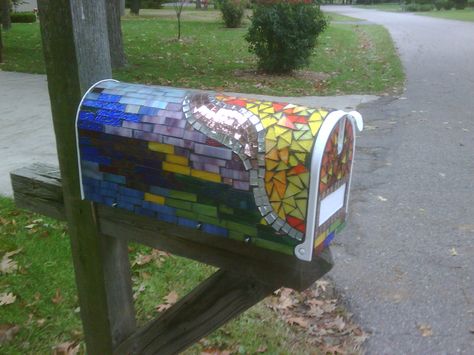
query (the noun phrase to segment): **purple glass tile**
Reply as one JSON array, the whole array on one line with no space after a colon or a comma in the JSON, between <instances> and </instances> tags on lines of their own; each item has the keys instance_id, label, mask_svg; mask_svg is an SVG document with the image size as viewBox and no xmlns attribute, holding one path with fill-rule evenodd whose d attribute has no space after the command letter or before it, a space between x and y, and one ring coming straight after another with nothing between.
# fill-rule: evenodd
<instances>
[{"instance_id":1,"label":"purple glass tile","mask_svg":"<svg viewBox=\"0 0 474 355\"><path fill-rule=\"evenodd\" d=\"M175 146L174 151L175 155L178 155L183 156L187 158L189 158L190 154L190 151L188 149L177 146Z\"/></svg>"},{"instance_id":2,"label":"purple glass tile","mask_svg":"<svg viewBox=\"0 0 474 355\"><path fill-rule=\"evenodd\" d=\"M165 118L165 122L164 124L171 127L185 128L187 121L179 119L169 118L171 117L167 117Z\"/></svg>"},{"instance_id":3,"label":"purple glass tile","mask_svg":"<svg viewBox=\"0 0 474 355\"><path fill-rule=\"evenodd\" d=\"M250 190L250 186L248 182L241 181L237 180L234 180L233 183L233 187L236 189L248 191Z\"/></svg>"},{"instance_id":4,"label":"purple glass tile","mask_svg":"<svg viewBox=\"0 0 474 355\"><path fill-rule=\"evenodd\" d=\"M161 125L156 125L154 128L153 132L169 136L177 137L178 138L182 138L184 135L184 129L182 128L169 127Z\"/></svg>"},{"instance_id":5,"label":"purple glass tile","mask_svg":"<svg viewBox=\"0 0 474 355\"><path fill-rule=\"evenodd\" d=\"M210 164L215 165L222 167L225 167L227 161L218 159L202 156L195 154L191 154L190 156L190 160L194 162L198 162Z\"/></svg>"},{"instance_id":6,"label":"purple glass tile","mask_svg":"<svg viewBox=\"0 0 474 355\"><path fill-rule=\"evenodd\" d=\"M164 138L160 135L152 133L140 131L135 131L137 130L133 131L133 138L139 139L147 141L150 141L162 143L163 139Z\"/></svg>"},{"instance_id":7,"label":"purple glass tile","mask_svg":"<svg viewBox=\"0 0 474 355\"><path fill-rule=\"evenodd\" d=\"M186 142L182 139L173 137L166 136L163 136L163 143L168 144L179 147L183 147L185 146L184 142Z\"/></svg>"},{"instance_id":8,"label":"purple glass tile","mask_svg":"<svg viewBox=\"0 0 474 355\"><path fill-rule=\"evenodd\" d=\"M221 168L221 174L223 177L240 180L247 181L249 181L249 173L246 171L235 170L223 168Z\"/></svg>"},{"instance_id":9,"label":"purple glass tile","mask_svg":"<svg viewBox=\"0 0 474 355\"><path fill-rule=\"evenodd\" d=\"M160 117L164 117L177 119L181 119L185 116L184 115L182 111L176 112L178 111L160 110L157 115Z\"/></svg>"},{"instance_id":10,"label":"purple glass tile","mask_svg":"<svg viewBox=\"0 0 474 355\"><path fill-rule=\"evenodd\" d=\"M131 138L133 133L134 132L130 129L121 127L109 126L106 125L105 128L105 133L115 135L121 136L123 137L127 137Z\"/></svg>"},{"instance_id":11,"label":"purple glass tile","mask_svg":"<svg viewBox=\"0 0 474 355\"><path fill-rule=\"evenodd\" d=\"M201 170L210 172L218 174L220 173L219 168L219 166L215 165L197 162L192 162L192 167L197 170Z\"/></svg>"},{"instance_id":12,"label":"purple glass tile","mask_svg":"<svg viewBox=\"0 0 474 355\"><path fill-rule=\"evenodd\" d=\"M245 170L245 168L241 159L236 155L234 155L233 159L227 162L226 167L226 168L236 170ZM238 159L235 159L236 158Z\"/></svg>"},{"instance_id":13,"label":"purple glass tile","mask_svg":"<svg viewBox=\"0 0 474 355\"><path fill-rule=\"evenodd\" d=\"M195 152L198 154L214 157L221 159L231 160L232 156L232 152L229 148L214 147L201 144L195 144Z\"/></svg>"},{"instance_id":14,"label":"purple glass tile","mask_svg":"<svg viewBox=\"0 0 474 355\"><path fill-rule=\"evenodd\" d=\"M181 111L182 109L182 104L174 103L168 103L167 107L166 105L166 110L173 111Z\"/></svg>"},{"instance_id":15,"label":"purple glass tile","mask_svg":"<svg viewBox=\"0 0 474 355\"><path fill-rule=\"evenodd\" d=\"M148 123L160 124L164 124L166 119L165 117L151 116L146 115L142 118L141 122Z\"/></svg>"},{"instance_id":16,"label":"purple glass tile","mask_svg":"<svg viewBox=\"0 0 474 355\"><path fill-rule=\"evenodd\" d=\"M124 121L122 125L122 127L131 129L138 130L146 132L150 132L153 130L153 126L152 124L142 123L138 123L134 122Z\"/></svg>"},{"instance_id":17,"label":"purple glass tile","mask_svg":"<svg viewBox=\"0 0 474 355\"><path fill-rule=\"evenodd\" d=\"M196 130L186 130L184 133L184 139L189 140L200 143L205 143L207 139L207 137L203 134L199 132Z\"/></svg>"}]
</instances>

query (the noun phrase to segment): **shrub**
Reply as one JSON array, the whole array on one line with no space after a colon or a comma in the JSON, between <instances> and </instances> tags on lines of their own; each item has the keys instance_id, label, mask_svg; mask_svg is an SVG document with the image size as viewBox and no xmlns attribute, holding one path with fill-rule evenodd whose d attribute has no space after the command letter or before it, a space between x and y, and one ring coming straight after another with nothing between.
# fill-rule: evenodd
<instances>
[{"instance_id":1,"label":"shrub","mask_svg":"<svg viewBox=\"0 0 474 355\"><path fill-rule=\"evenodd\" d=\"M226 27L231 28L235 28L240 27L243 18L245 6L245 2L240 0L223 0L220 5L220 9Z\"/></svg>"},{"instance_id":2,"label":"shrub","mask_svg":"<svg viewBox=\"0 0 474 355\"><path fill-rule=\"evenodd\" d=\"M309 3L295 2L299 0L289 0L293 3L283 2L260 4L255 6L251 24L245 38L249 43L249 51L255 53L258 58L258 68L266 72L275 73L286 73L308 64L311 53L316 44L317 37L322 33L327 26L327 20L319 8Z\"/></svg>"},{"instance_id":3,"label":"shrub","mask_svg":"<svg viewBox=\"0 0 474 355\"><path fill-rule=\"evenodd\" d=\"M140 3L140 8L143 9L159 9L163 7L163 3L167 2L164 0L141 0ZM131 4L131 1L130 0L126 0L126 7L129 8L130 8Z\"/></svg>"},{"instance_id":4,"label":"shrub","mask_svg":"<svg viewBox=\"0 0 474 355\"><path fill-rule=\"evenodd\" d=\"M467 6L471 8L474 8L474 0L468 0L468 5Z\"/></svg>"},{"instance_id":5,"label":"shrub","mask_svg":"<svg viewBox=\"0 0 474 355\"><path fill-rule=\"evenodd\" d=\"M467 0L455 0L455 8L459 10L462 10L466 8L467 6Z\"/></svg>"},{"instance_id":6,"label":"shrub","mask_svg":"<svg viewBox=\"0 0 474 355\"><path fill-rule=\"evenodd\" d=\"M444 0L437 0L434 4L435 8L439 11L443 8L446 1Z\"/></svg>"},{"instance_id":7,"label":"shrub","mask_svg":"<svg viewBox=\"0 0 474 355\"><path fill-rule=\"evenodd\" d=\"M454 7L454 3L451 1L449 0L445 2L443 7L444 7L445 10L450 10Z\"/></svg>"},{"instance_id":8,"label":"shrub","mask_svg":"<svg viewBox=\"0 0 474 355\"><path fill-rule=\"evenodd\" d=\"M37 18L36 19L36 14L32 12L15 12L11 13L11 22L14 23L32 23L36 22Z\"/></svg>"},{"instance_id":9,"label":"shrub","mask_svg":"<svg viewBox=\"0 0 474 355\"><path fill-rule=\"evenodd\" d=\"M427 12L433 10L434 6L433 4L420 4L413 3L405 5L404 10L404 11L411 12Z\"/></svg>"}]
</instances>

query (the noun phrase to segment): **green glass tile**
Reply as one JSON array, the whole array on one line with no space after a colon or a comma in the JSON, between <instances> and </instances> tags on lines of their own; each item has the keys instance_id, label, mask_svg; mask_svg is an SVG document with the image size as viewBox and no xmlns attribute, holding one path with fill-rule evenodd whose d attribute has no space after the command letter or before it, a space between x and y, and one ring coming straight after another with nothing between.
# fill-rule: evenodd
<instances>
[{"instance_id":1,"label":"green glass tile","mask_svg":"<svg viewBox=\"0 0 474 355\"><path fill-rule=\"evenodd\" d=\"M199 221L199 222L211 224L216 225L221 227L226 228L226 222L217 218L212 217L203 215L197 215L197 217L195 219Z\"/></svg>"},{"instance_id":2,"label":"green glass tile","mask_svg":"<svg viewBox=\"0 0 474 355\"><path fill-rule=\"evenodd\" d=\"M213 217L217 217L217 207L203 204L195 203L193 203L193 211L202 215L210 216Z\"/></svg>"},{"instance_id":3,"label":"green glass tile","mask_svg":"<svg viewBox=\"0 0 474 355\"><path fill-rule=\"evenodd\" d=\"M190 211L178 209L176 210L176 214L178 217L182 217L193 220L198 220L198 216L197 213Z\"/></svg>"},{"instance_id":4,"label":"green glass tile","mask_svg":"<svg viewBox=\"0 0 474 355\"><path fill-rule=\"evenodd\" d=\"M336 229L336 233L338 233L343 229L345 228L346 224L347 223L343 222L339 224Z\"/></svg>"},{"instance_id":5,"label":"green glass tile","mask_svg":"<svg viewBox=\"0 0 474 355\"><path fill-rule=\"evenodd\" d=\"M257 231L256 227L254 227L247 225L230 221L226 221L226 225L228 229L235 231L240 232L252 237L256 237L257 235Z\"/></svg>"},{"instance_id":6,"label":"green glass tile","mask_svg":"<svg viewBox=\"0 0 474 355\"><path fill-rule=\"evenodd\" d=\"M329 233L330 233L337 230L341 224L342 223L341 219L338 218L335 222L333 222L329 228Z\"/></svg>"},{"instance_id":7,"label":"green glass tile","mask_svg":"<svg viewBox=\"0 0 474 355\"><path fill-rule=\"evenodd\" d=\"M219 205L219 211L220 213L229 214L234 214L234 210L231 208L225 205L226 204L223 204Z\"/></svg>"},{"instance_id":8,"label":"green glass tile","mask_svg":"<svg viewBox=\"0 0 474 355\"><path fill-rule=\"evenodd\" d=\"M174 208L186 210L191 211L192 209L192 203L187 201L179 200L168 198L166 198L165 203L167 205Z\"/></svg>"},{"instance_id":9,"label":"green glass tile","mask_svg":"<svg viewBox=\"0 0 474 355\"><path fill-rule=\"evenodd\" d=\"M169 197L173 198L187 201L196 202L197 200L197 195L193 193L183 191L171 190L170 191Z\"/></svg>"},{"instance_id":10,"label":"green glass tile","mask_svg":"<svg viewBox=\"0 0 474 355\"><path fill-rule=\"evenodd\" d=\"M255 246L259 247L279 252L284 253L288 255L293 255L293 248L290 246L265 240L263 239L256 238L252 240L252 244L257 245Z\"/></svg>"},{"instance_id":11,"label":"green glass tile","mask_svg":"<svg viewBox=\"0 0 474 355\"><path fill-rule=\"evenodd\" d=\"M229 238L234 240L243 241L245 240L246 236L245 234L236 231L230 230L229 231Z\"/></svg>"}]
</instances>

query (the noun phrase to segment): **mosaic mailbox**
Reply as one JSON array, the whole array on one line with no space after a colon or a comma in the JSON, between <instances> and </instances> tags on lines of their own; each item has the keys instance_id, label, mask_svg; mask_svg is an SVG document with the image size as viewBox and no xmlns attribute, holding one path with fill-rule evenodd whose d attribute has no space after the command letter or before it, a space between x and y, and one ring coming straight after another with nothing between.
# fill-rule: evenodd
<instances>
[{"instance_id":1,"label":"mosaic mailbox","mask_svg":"<svg viewBox=\"0 0 474 355\"><path fill-rule=\"evenodd\" d=\"M123 209L168 223L199 230L203 233L231 239L295 256L299 259L309 261L331 242L336 232L343 227L346 216L355 144L355 128L362 129L363 123L359 113L313 108L290 104L232 97L220 94L199 93L171 88L139 85L107 80L96 84L86 93L79 107L77 118L77 134L81 179L82 197L87 200Z\"/></svg>"}]
</instances>

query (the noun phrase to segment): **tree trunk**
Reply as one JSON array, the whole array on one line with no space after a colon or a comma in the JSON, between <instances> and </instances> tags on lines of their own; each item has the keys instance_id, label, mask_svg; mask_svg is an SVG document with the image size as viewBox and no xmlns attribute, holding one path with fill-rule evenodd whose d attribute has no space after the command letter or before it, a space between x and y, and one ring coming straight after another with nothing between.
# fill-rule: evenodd
<instances>
[{"instance_id":1,"label":"tree trunk","mask_svg":"<svg viewBox=\"0 0 474 355\"><path fill-rule=\"evenodd\" d=\"M2 29L0 25L0 63L3 63L3 46L2 33Z\"/></svg>"},{"instance_id":2,"label":"tree trunk","mask_svg":"<svg viewBox=\"0 0 474 355\"><path fill-rule=\"evenodd\" d=\"M130 12L135 15L139 15L140 5L140 0L133 0L131 1Z\"/></svg>"},{"instance_id":3,"label":"tree trunk","mask_svg":"<svg viewBox=\"0 0 474 355\"><path fill-rule=\"evenodd\" d=\"M4 30L9 30L11 27L10 8L10 1L8 0L0 0L1 21L1 24Z\"/></svg>"},{"instance_id":4,"label":"tree trunk","mask_svg":"<svg viewBox=\"0 0 474 355\"><path fill-rule=\"evenodd\" d=\"M120 0L120 15L123 16L125 15L125 10L126 6L125 4L125 0Z\"/></svg>"},{"instance_id":5,"label":"tree trunk","mask_svg":"<svg viewBox=\"0 0 474 355\"><path fill-rule=\"evenodd\" d=\"M201 0L196 0L196 9L201 9Z\"/></svg>"},{"instance_id":6,"label":"tree trunk","mask_svg":"<svg viewBox=\"0 0 474 355\"><path fill-rule=\"evenodd\" d=\"M110 52L112 67L114 69L123 67L126 63L126 58L123 45L123 39L121 27L121 19L120 10L121 12L120 4L121 0L106 0L107 22L108 33Z\"/></svg>"}]
</instances>

